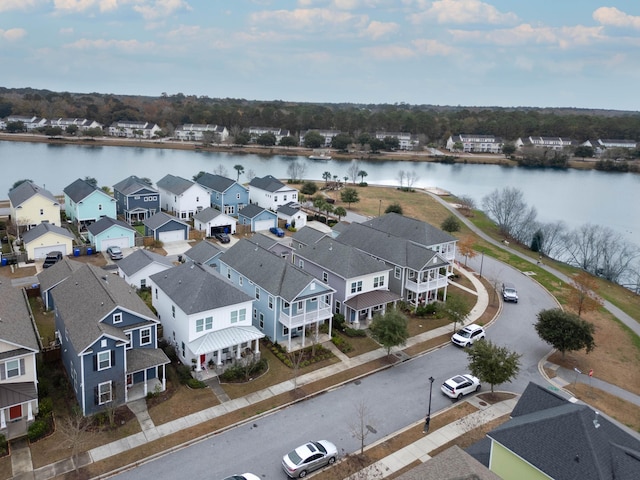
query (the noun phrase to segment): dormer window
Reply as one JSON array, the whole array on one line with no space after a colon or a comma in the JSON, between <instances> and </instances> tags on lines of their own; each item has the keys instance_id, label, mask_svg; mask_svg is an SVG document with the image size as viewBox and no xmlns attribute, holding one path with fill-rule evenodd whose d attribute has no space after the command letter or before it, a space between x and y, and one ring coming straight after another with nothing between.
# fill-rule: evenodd
<instances>
[{"instance_id":1,"label":"dormer window","mask_svg":"<svg viewBox=\"0 0 640 480\"><path fill-rule=\"evenodd\" d=\"M114 324L121 323L122 321L122 313L114 313L112 319L113 317L113 322Z\"/></svg>"}]
</instances>

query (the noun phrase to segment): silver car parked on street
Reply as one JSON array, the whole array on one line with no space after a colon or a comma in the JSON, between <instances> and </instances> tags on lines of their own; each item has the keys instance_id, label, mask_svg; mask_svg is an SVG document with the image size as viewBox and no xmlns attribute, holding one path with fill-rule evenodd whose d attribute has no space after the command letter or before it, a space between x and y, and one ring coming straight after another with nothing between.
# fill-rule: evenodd
<instances>
[{"instance_id":1,"label":"silver car parked on street","mask_svg":"<svg viewBox=\"0 0 640 480\"><path fill-rule=\"evenodd\" d=\"M337 449L334 444L326 440L311 441L293 450L284 456L282 462L283 468L289 477L294 478L303 478L310 472L326 465L333 464L337 458Z\"/></svg>"}]
</instances>

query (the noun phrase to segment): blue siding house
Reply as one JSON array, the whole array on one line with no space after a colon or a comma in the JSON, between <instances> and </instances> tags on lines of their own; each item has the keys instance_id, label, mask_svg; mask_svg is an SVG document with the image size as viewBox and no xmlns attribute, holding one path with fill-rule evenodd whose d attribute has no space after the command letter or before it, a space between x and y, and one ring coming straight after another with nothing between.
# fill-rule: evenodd
<instances>
[{"instance_id":1,"label":"blue siding house","mask_svg":"<svg viewBox=\"0 0 640 480\"><path fill-rule=\"evenodd\" d=\"M81 179L78 179L64 189L65 212L68 219L82 226L90 224L104 217L116 218L116 203L115 199L97 187Z\"/></svg>"},{"instance_id":2,"label":"blue siding house","mask_svg":"<svg viewBox=\"0 0 640 480\"><path fill-rule=\"evenodd\" d=\"M136 176L131 176L114 185L113 187L115 200L117 205L117 213L123 217L126 222L132 224L141 222L160 211L160 196L158 190Z\"/></svg>"},{"instance_id":3,"label":"blue siding house","mask_svg":"<svg viewBox=\"0 0 640 480\"><path fill-rule=\"evenodd\" d=\"M219 257L219 272L245 292L253 297L253 325L274 342L283 343L289 351L304 347L311 341L307 337L312 336L312 340L319 340L319 327L323 324L327 324L331 335L332 317L333 289L296 266L247 239L242 239Z\"/></svg>"},{"instance_id":4,"label":"blue siding house","mask_svg":"<svg viewBox=\"0 0 640 480\"><path fill-rule=\"evenodd\" d=\"M88 238L91 244L95 246L96 251L106 251L108 247L115 246L122 248L129 248L135 246L135 240L136 230L128 224L120 220L114 219L109 217L105 217L94 223L88 227Z\"/></svg>"},{"instance_id":5,"label":"blue siding house","mask_svg":"<svg viewBox=\"0 0 640 480\"><path fill-rule=\"evenodd\" d=\"M161 212L159 212L154 215L143 222L145 226L145 236L151 236L155 239L163 242L184 241L188 240L189 236L189 225L186 223L171 215Z\"/></svg>"},{"instance_id":6,"label":"blue siding house","mask_svg":"<svg viewBox=\"0 0 640 480\"><path fill-rule=\"evenodd\" d=\"M54 303L56 335L60 341L62 362L70 380L72 388L84 415L91 415L132 400L145 397L149 392L166 390L164 366L170 362L164 352L157 347L157 328L159 321L140 298L123 279L94 266L85 264L71 274L51 292Z\"/></svg>"},{"instance_id":7,"label":"blue siding house","mask_svg":"<svg viewBox=\"0 0 640 480\"><path fill-rule=\"evenodd\" d=\"M251 232L264 231L277 226L277 214L274 212L261 207L255 204L250 204L241 210L238 215L238 224L243 225L251 225Z\"/></svg>"},{"instance_id":8,"label":"blue siding house","mask_svg":"<svg viewBox=\"0 0 640 480\"><path fill-rule=\"evenodd\" d=\"M240 210L249 204L249 190L238 182L223 176L205 173L195 180L196 182L206 189L211 194L211 205L226 215L237 217Z\"/></svg>"}]
</instances>

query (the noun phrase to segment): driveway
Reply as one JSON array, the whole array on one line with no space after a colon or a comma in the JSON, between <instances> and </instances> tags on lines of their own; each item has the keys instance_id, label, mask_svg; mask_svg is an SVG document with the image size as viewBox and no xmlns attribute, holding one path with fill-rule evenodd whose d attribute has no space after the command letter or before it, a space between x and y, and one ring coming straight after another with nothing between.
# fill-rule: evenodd
<instances>
[{"instance_id":1,"label":"driveway","mask_svg":"<svg viewBox=\"0 0 640 480\"><path fill-rule=\"evenodd\" d=\"M186 241L177 241L175 242L171 242L163 244L163 249L167 252L167 257L181 255L185 252L190 249L192 245Z\"/></svg>"}]
</instances>

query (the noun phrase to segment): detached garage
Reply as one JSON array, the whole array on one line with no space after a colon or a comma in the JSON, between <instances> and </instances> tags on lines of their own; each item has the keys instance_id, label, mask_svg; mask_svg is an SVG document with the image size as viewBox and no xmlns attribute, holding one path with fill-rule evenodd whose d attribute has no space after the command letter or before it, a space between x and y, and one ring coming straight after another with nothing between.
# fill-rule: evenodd
<instances>
[{"instance_id":1,"label":"detached garage","mask_svg":"<svg viewBox=\"0 0 640 480\"><path fill-rule=\"evenodd\" d=\"M251 232L266 231L273 227L277 227L277 217L276 213L265 209L255 204L250 204L238 212L238 222L243 225L251 225Z\"/></svg>"},{"instance_id":2,"label":"detached garage","mask_svg":"<svg viewBox=\"0 0 640 480\"><path fill-rule=\"evenodd\" d=\"M34 228L25 232L22 237L25 249L30 260L44 259L51 251L60 251L64 255L71 255L74 236L71 232L61 227L48 223L42 223Z\"/></svg>"},{"instance_id":3,"label":"detached garage","mask_svg":"<svg viewBox=\"0 0 640 480\"><path fill-rule=\"evenodd\" d=\"M88 238L91 244L95 246L96 251L103 252L112 246L117 246L123 249L135 246L135 237L136 233L135 229L125 222L109 217L104 217L88 226Z\"/></svg>"},{"instance_id":4,"label":"detached garage","mask_svg":"<svg viewBox=\"0 0 640 480\"><path fill-rule=\"evenodd\" d=\"M205 232L206 236L210 237L222 232L229 234L236 234L236 219L227 215L212 207L209 207L194 215L194 229Z\"/></svg>"},{"instance_id":5,"label":"detached garage","mask_svg":"<svg viewBox=\"0 0 640 480\"><path fill-rule=\"evenodd\" d=\"M150 236L157 240L167 243L179 241L187 241L189 236L189 230L190 226L177 218L163 212L159 212L143 221L145 228L145 235Z\"/></svg>"}]
</instances>

